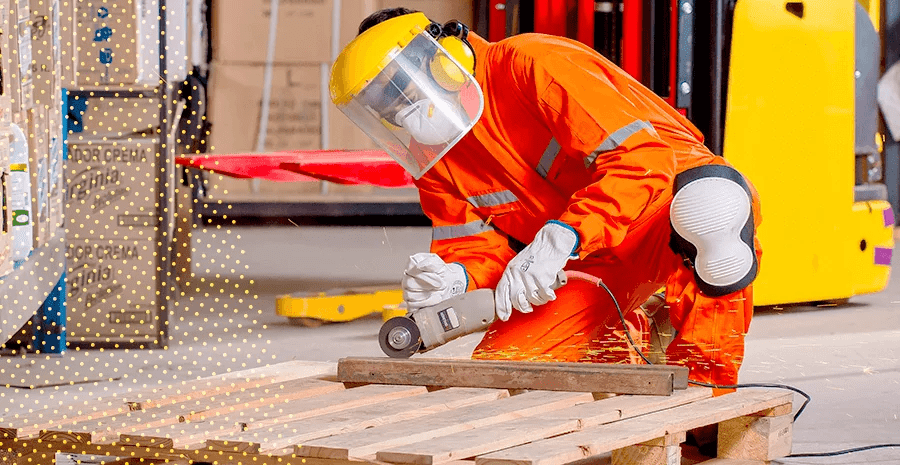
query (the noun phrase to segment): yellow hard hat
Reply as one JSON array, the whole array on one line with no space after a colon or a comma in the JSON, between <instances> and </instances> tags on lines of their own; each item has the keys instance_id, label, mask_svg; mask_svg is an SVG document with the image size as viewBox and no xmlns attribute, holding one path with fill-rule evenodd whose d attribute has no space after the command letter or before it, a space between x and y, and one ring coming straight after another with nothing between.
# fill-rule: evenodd
<instances>
[{"instance_id":1,"label":"yellow hard hat","mask_svg":"<svg viewBox=\"0 0 900 465\"><path fill-rule=\"evenodd\" d=\"M417 179L430 168L473 127L483 112L484 97L474 75L475 56L466 38L469 28L454 20L442 26L431 21L422 13L413 13L386 20L366 30L345 47L334 63L329 86L332 102L349 118Z\"/></svg>"},{"instance_id":2,"label":"yellow hard hat","mask_svg":"<svg viewBox=\"0 0 900 465\"><path fill-rule=\"evenodd\" d=\"M359 92L365 85L382 71L396 54L406 46L416 35L426 32L437 40L447 54L458 62L460 66L449 63L446 55L436 56L429 65L434 79L449 90L459 86L465 80L458 68L461 67L470 74L474 74L475 57L471 47L466 39L468 28L457 21L451 21L442 26L429 20L423 13L413 13L389 19L370 28L358 36L343 49L333 65L330 81L330 94L333 103L338 104L346 102Z\"/></svg>"}]
</instances>

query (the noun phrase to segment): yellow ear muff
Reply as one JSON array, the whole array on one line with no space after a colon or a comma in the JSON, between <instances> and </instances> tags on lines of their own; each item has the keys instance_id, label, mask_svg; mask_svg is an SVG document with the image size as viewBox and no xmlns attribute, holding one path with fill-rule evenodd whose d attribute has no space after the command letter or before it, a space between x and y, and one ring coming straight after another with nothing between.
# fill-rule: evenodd
<instances>
[{"instance_id":1,"label":"yellow ear muff","mask_svg":"<svg viewBox=\"0 0 900 465\"><path fill-rule=\"evenodd\" d=\"M458 91L466 81L466 76L456 64L446 56L441 54L437 54L430 64L430 69L432 76L438 84L448 91ZM446 52L462 65L465 70L474 74L474 64L475 58L469 46L457 37L449 36L438 40L439 44L443 47Z\"/></svg>"}]
</instances>

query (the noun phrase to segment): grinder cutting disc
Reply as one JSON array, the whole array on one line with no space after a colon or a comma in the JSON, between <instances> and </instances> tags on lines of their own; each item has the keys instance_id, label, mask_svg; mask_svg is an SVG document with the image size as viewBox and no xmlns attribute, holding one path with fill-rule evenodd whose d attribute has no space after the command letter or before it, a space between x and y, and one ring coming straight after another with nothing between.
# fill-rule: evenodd
<instances>
[{"instance_id":1,"label":"grinder cutting disc","mask_svg":"<svg viewBox=\"0 0 900 465\"><path fill-rule=\"evenodd\" d=\"M383 324L379 332L379 343L384 353L390 357L395 358L409 358L420 349L422 343L419 329L413 320L407 317L393 317Z\"/></svg>"}]
</instances>

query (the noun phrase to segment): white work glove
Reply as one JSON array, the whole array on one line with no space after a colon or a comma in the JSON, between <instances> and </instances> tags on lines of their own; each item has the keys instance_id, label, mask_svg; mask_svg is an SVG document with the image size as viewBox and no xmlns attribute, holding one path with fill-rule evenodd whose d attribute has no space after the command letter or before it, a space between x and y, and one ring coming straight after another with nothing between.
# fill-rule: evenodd
<instances>
[{"instance_id":1,"label":"white work glove","mask_svg":"<svg viewBox=\"0 0 900 465\"><path fill-rule=\"evenodd\" d=\"M431 253L419 253L411 256L401 282L403 297L410 311L436 304L451 297L464 293L467 289L468 279L464 266L458 263L445 263L438 255Z\"/></svg>"},{"instance_id":2,"label":"white work glove","mask_svg":"<svg viewBox=\"0 0 900 465\"><path fill-rule=\"evenodd\" d=\"M557 298L552 287L557 280L557 275L563 268L569 259L576 258L574 252L579 243L579 238L574 229L558 221L550 221L539 230L533 241L512 259L507 266L497 286L495 293L495 308L497 317L504 321L508 320L514 307L525 314L533 311L533 305L542 305Z\"/></svg>"}]
</instances>

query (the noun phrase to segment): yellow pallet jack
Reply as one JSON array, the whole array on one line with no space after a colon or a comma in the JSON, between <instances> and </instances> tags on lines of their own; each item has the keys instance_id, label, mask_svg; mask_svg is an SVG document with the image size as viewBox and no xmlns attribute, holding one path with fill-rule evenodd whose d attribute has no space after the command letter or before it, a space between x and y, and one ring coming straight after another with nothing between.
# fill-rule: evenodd
<instances>
[{"instance_id":1,"label":"yellow pallet jack","mask_svg":"<svg viewBox=\"0 0 900 465\"><path fill-rule=\"evenodd\" d=\"M276 313L281 316L287 317L290 323L307 327L318 327L326 323L351 321L371 315L380 313L384 322L395 316L406 316L406 309L402 305L402 290L393 288L367 287L322 292L311 292L283 295L276 298Z\"/></svg>"}]
</instances>

